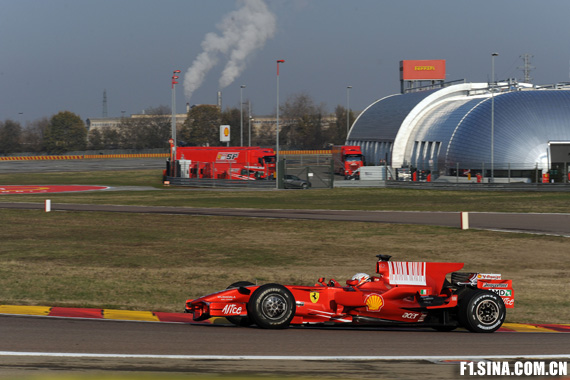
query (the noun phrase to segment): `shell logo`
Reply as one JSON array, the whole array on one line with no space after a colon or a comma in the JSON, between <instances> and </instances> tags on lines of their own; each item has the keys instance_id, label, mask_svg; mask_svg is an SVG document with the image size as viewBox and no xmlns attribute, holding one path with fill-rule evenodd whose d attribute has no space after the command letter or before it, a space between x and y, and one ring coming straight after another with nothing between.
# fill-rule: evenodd
<instances>
[{"instance_id":1,"label":"shell logo","mask_svg":"<svg viewBox=\"0 0 570 380\"><path fill-rule=\"evenodd\" d=\"M378 312L380 311L384 304L384 301L381 295L375 294L371 294L366 297L365 302L367 309L367 311Z\"/></svg>"},{"instance_id":2,"label":"shell logo","mask_svg":"<svg viewBox=\"0 0 570 380\"><path fill-rule=\"evenodd\" d=\"M229 129L227 126L223 129L223 133L225 137L228 137L229 135Z\"/></svg>"}]
</instances>

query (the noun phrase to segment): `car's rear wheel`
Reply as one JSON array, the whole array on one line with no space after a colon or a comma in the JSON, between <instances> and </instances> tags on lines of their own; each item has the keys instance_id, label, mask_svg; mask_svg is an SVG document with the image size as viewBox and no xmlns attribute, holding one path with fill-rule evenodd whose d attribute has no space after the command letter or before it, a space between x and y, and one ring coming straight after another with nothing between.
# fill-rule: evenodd
<instances>
[{"instance_id":1,"label":"car's rear wheel","mask_svg":"<svg viewBox=\"0 0 570 380\"><path fill-rule=\"evenodd\" d=\"M253 323L249 317L231 316L227 316L226 319L231 323L237 326L246 327L252 325ZM256 285L252 283L247 281L240 281L233 283L226 288L229 289L249 286L254 285Z\"/></svg>"},{"instance_id":2,"label":"car's rear wheel","mask_svg":"<svg viewBox=\"0 0 570 380\"><path fill-rule=\"evenodd\" d=\"M294 297L290 291L284 286L277 284L267 284L258 288L252 295L248 303L248 315L260 328L277 329L282 329L288 327L295 314L296 306Z\"/></svg>"},{"instance_id":3,"label":"car's rear wheel","mask_svg":"<svg viewBox=\"0 0 570 380\"><path fill-rule=\"evenodd\" d=\"M473 290L464 293L459 301L458 312L458 317L460 324L471 332L486 333L490 333L495 331L501 327L506 317L506 309L501 297L491 291L479 290Z\"/></svg>"}]
</instances>

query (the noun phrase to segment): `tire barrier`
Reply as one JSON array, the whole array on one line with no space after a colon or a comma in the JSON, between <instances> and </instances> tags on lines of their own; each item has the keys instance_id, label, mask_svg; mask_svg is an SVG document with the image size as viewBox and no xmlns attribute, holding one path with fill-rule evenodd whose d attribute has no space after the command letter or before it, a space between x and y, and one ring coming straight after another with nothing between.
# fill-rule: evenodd
<instances>
[{"instance_id":1,"label":"tire barrier","mask_svg":"<svg viewBox=\"0 0 570 380\"><path fill-rule=\"evenodd\" d=\"M147 154L124 154L102 155L72 155L50 156L20 156L0 157L0 161L14 161L37 160L79 160L86 159L129 158L165 158L169 157L169 153L151 153Z\"/></svg>"},{"instance_id":2,"label":"tire barrier","mask_svg":"<svg viewBox=\"0 0 570 380\"><path fill-rule=\"evenodd\" d=\"M280 155L298 155L327 154L332 154L330 150L281 150L279 151Z\"/></svg>"},{"instance_id":3,"label":"tire barrier","mask_svg":"<svg viewBox=\"0 0 570 380\"><path fill-rule=\"evenodd\" d=\"M37 160L70 160L93 159L105 159L128 158L167 158L171 155L168 153L148 153L146 154L118 154L96 155L63 155L55 156L57 155L50 156L46 155L42 156L18 156L0 157L0 161L14 161ZM331 150L284 150L279 153L285 155L308 155L327 154L331 154Z\"/></svg>"}]
</instances>

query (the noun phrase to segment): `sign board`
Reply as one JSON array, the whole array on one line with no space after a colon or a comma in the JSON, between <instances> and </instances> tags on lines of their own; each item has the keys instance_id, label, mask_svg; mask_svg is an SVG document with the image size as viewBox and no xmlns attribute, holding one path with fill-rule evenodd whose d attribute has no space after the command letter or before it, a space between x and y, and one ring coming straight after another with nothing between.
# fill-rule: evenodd
<instances>
[{"instance_id":1,"label":"sign board","mask_svg":"<svg viewBox=\"0 0 570 380\"><path fill-rule=\"evenodd\" d=\"M223 142L229 142L230 140L230 125L220 125L220 141Z\"/></svg>"},{"instance_id":2,"label":"sign board","mask_svg":"<svg viewBox=\"0 0 570 380\"><path fill-rule=\"evenodd\" d=\"M354 173L358 172L360 176L360 181L373 180L385 180L386 170L385 166L363 166L358 169Z\"/></svg>"},{"instance_id":3,"label":"sign board","mask_svg":"<svg viewBox=\"0 0 570 380\"><path fill-rule=\"evenodd\" d=\"M419 80L445 80L445 72L446 60L404 60L400 62L400 79L408 81Z\"/></svg>"},{"instance_id":4,"label":"sign board","mask_svg":"<svg viewBox=\"0 0 570 380\"><path fill-rule=\"evenodd\" d=\"M549 141L548 145L550 149L550 163L566 163L570 162L570 141Z\"/></svg>"}]
</instances>

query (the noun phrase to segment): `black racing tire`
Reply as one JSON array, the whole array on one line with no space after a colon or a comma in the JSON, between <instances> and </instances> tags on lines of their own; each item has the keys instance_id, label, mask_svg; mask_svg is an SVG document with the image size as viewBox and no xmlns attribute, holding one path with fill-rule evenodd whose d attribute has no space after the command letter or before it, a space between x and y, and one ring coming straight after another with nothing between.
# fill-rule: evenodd
<instances>
[{"instance_id":1,"label":"black racing tire","mask_svg":"<svg viewBox=\"0 0 570 380\"><path fill-rule=\"evenodd\" d=\"M460 325L472 332L481 333L492 333L501 327L506 317L506 309L501 297L491 291L481 290L471 290L464 293L459 301L458 310L458 317Z\"/></svg>"},{"instance_id":2,"label":"black racing tire","mask_svg":"<svg viewBox=\"0 0 570 380\"><path fill-rule=\"evenodd\" d=\"M253 322L249 317L231 316L227 316L226 319L231 323L234 325L241 327L246 327L250 326L254 323ZM233 283L226 288L227 289L243 287L254 285L256 285L252 283L247 281L240 281Z\"/></svg>"},{"instance_id":3,"label":"black racing tire","mask_svg":"<svg viewBox=\"0 0 570 380\"><path fill-rule=\"evenodd\" d=\"M251 296L247 306L248 310L248 316L254 321L257 326L267 329L283 329L287 328L295 315L296 305L293 294L284 286L277 284L267 284L258 288Z\"/></svg>"}]
</instances>

